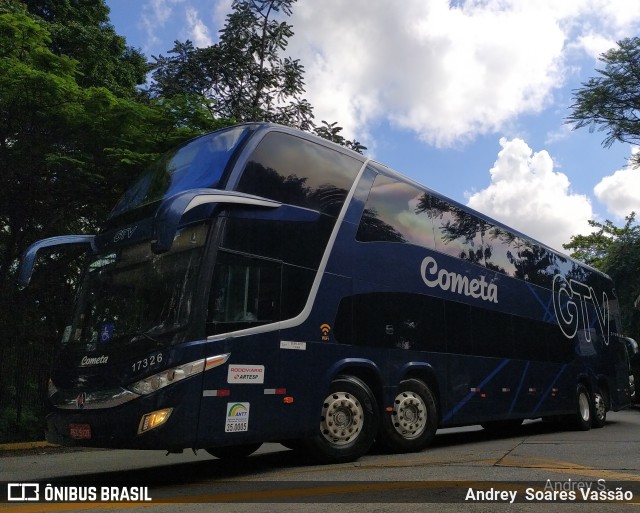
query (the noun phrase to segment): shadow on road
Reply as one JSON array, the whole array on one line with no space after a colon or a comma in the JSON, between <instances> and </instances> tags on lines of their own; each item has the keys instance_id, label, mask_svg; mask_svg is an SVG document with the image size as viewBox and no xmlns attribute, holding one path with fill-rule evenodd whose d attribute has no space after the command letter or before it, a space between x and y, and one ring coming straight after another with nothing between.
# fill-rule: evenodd
<instances>
[{"instance_id":1,"label":"shadow on road","mask_svg":"<svg viewBox=\"0 0 640 513\"><path fill-rule=\"evenodd\" d=\"M168 456L167 465L162 465L124 470L100 472L88 474L69 475L48 480L52 484L66 482L72 482L78 486L95 484L104 485L124 485L132 483L141 486L160 487L193 484L216 481L231 481L241 478L259 479L262 474L271 473L275 470L284 470L316 465L314 461L303 453L282 447L281 451L255 454L247 458L225 459L207 459L203 461L172 463ZM493 440L515 438L527 438L550 433L557 433L565 431L557 423L537 421L525 424L506 433L485 430L478 426L459 431L447 429L437 435L431 445L431 448L456 447ZM383 454L374 446L370 454ZM617 423L609 421L606 430Z\"/></svg>"}]
</instances>

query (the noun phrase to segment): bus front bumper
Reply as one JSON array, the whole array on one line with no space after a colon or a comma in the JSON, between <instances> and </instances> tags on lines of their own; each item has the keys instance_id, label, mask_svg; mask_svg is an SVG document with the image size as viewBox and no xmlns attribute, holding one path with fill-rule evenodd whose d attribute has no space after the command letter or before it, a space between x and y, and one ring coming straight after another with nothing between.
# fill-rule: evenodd
<instances>
[{"instance_id":1,"label":"bus front bumper","mask_svg":"<svg viewBox=\"0 0 640 513\"><path fill-rule=\"evenodd\" d=\"M177 450L194 447L197 431L197 421L200 404L200 380L190 383L180 384L152 395L139 397L123 404L111 408L97 409L64 409L53 407L47 417L46 441L57 445L70 446L133 449L150 449ZM194 390L188 390L193 386Z\"/></svg>"}]
</instances>

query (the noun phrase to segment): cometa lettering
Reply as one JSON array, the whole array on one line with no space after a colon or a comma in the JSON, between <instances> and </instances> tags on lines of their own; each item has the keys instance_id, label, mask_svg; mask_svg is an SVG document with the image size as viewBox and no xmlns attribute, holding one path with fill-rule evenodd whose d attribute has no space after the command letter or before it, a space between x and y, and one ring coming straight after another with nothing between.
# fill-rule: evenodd
<instances>
[{"instance_id":1,"label":"cometa lettering","mask_svg":"<svg viewBox=\"0 0 640 513\"><path fill-rule=\"evenodd\" d=\"M421 266L421 275L424 282L427 286L433 288L438 287L444 291L449 291L469 297L478 298L487 301L498 303L498 292L497 285L493 283L487 283L484 276L481 276L477 279L470 279L466 276L461 275L447 270L443 268L439 269L437 261L432 257L424 257Z\"/></svg>"},{"instance_id":2,"label":"cometa lettering","mask_svg":"<svg viewBox=\"0 0 640 513\"><path fill-rule=\"evenodd\" d=\"M98 357L92 357L84 356L82 360L81 361L80 365L83 366L99 365L108 363L108 356L104 355L102 355Z\"/></svg>"}]
</instances>

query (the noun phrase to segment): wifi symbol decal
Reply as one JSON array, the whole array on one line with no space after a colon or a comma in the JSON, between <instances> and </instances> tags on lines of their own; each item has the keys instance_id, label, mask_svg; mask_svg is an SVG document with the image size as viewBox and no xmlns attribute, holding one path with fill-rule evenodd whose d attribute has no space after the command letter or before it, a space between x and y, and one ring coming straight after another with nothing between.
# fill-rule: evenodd
<instances>
[{"instance_id":1,"label":"wifi symbol decal","mask_svg":"<svg viewBox=\"0 0 640 513\"><path fill-rule=\"evenodd\" d=\"M331 327L327 324L322 324L320 327L320 329L322 333L322 340L329 340L329 339L328 335L331 330Z\"/></svg>"}]
</instances>

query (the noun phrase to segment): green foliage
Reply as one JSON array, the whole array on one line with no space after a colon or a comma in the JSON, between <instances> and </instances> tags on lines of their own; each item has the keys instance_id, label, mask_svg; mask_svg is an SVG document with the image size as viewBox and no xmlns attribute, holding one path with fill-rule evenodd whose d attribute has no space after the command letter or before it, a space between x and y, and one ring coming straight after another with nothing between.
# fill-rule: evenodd
<instances>
[{"instance_id":1,"label":"green foliage","mask_svg":"<svg viewBox=\"0 0 640 513\"><path fill-rule=\"evenodd\" d=\"M640 121L638 117L638 105L640 98L640 37L635 37L619 40L617 48L613 48L601 55L600 60L605 64L604 68L596 70L601 76L591 78L574 92L574 102L571 115L567 118L567 122L577 128L588 127L590 131L600 131L606 134L603 145L608 148L616 141L637 145L640 144ZM632 164L640 164L640 154L636 154L630 158Z\"/></svg>"},{"instance_id":2,"label":"green foliage","mask_svg":"<svg viewBox=\"0 0 640 513\"><path fill-rule=\"evenodd\" d=\"M347 140L339 133L344 129L338 125L337 122L329 123L323 119L321 126L316 126L314 129L314 133L319 136L336 143L347 147L359 153L364 153L362 152L368 148L355 140Z\"/></svg>"},{"instance_id":3,"label":"green foliage","mask_svg":"<svg viewBox=\"0 0 640 513\"><path fill-rule=\"evenodd\" d=\"M43 435L45 428L43 418L40 411L28 410L19 414L14 407L0 410L0 443L31 441L38 441L43 439Z\"/></svg>"},{"instance_id":4,"label":"green foliage","mask_svg":"<svg viewBox=\"0 0 640 513\"><path fill-rule=\"evenodd\" d=\"M148 70L146 60L143 54L127 46L124 38L116 34L114 28L109 22L109 10L103 0L23 0L29 12L45 22L51 37L50 49L53 53L70 57L77 61L77 72L76 81L82 87L101 86L108 89L117 96L131 96L137 94L136 86L143 84Z\"/></svg>"},{"instance_id":5,"label":"green foliage","mask_svg":"<svg viewBox=\"0 0 640 513\"><path fill-rule=\"evenodd\" d=\"M310 104L300 96L304 91L303 68L299 61L278 55L287 48L287 40L293 34L291 25L276 19L279 14L290 15L292 0L265 0L243 1L235 0L220 35L220 40L218 44L205 48L195 48L190 41L182 42L176 41L170 57L159 56L153 68L154 83L151 89L154 95L172 98L177 94L196 94L207 98L209 108L213 116L233 119L239 122L250 121L268 121L290 125L306 130L311 128L312 113Z\"/></svg>"},{"instance_id":6,"label":"green foliage","mask_svg":"<svg viewBox=\"0 0 640 513\"><path fill-rule=\"evenodd\" d=\"M603 223L589 221L590 225L598 230L588 235L577 235L572 237L569 244L564 245L565 249L572 250L571 255L610 275L615 284L621 310L623 326L626 334L640 340L640 311L633 309L633 303L640 293L640 228L635 219L635 213L631 213L626 219L624 226L616 227L609 219Z\"/></svg>"},{"instance_id":7,"label":"green foliage","mask_svg":"<svg viewBox=\"0 0 640 513\"><path fill-rule=\"evenodd\" d=\"M4 183L0 191L0 423L1 440L41 436L42 405L49 365L67 321L81 267L81 253L53 252L40 258L29 288L21 292L12 283L21 253L35 240L61 234L94 232L123 191L149 162L168 149L199 134L239 121L264 120L295 126L309 131L314 130L312 108L304 98L303 66L296 60L281 56L293 31L281 18L290 15L294 0L235 1L218 45L196 50L190 42L176 44L171 58L159 57L154 67L155 87L150 91L139 90L149 69L142 54L126 46L126 41L110 26L105 0L1 0L0 5L0 171ZM344 140L336 123L324 123L317 133L361 152L365 148L357 142Z\"/></svg>"},{"instance_id":8,"label":"green foliage","mask_svg":"<svg viewBox=\"0 0 640 513\"><path fill-rule=\"evenodd\" d=\"M640 119L637 114L640 96L640 37L619 40L616 47L602 54L600 58L605 67L596 70L600 76L591 78L574 92L574 102L567 122L577 128L587 127L591 131L605 132L604 146L609 147L616 141L636 145L640 144ZM590 220L590 225L598 230L588 235L576 235L564 248L572 250L574 256L609 274L615 282L620 301L624 327L630 335L640 339L640 313L632 308L633 302L640 292L640 228L635 222L635 214L632 213L620 229L610 221L599 223ZM630 159L630 165L640 165L640 153L635 153Z\"/></svg>"},{"instance_id":9,"label":"green foliage","mask_svg":"<svg viewBox=\"0 0 640 513\"><path fill-rule=\"evenodd\" d=\"M18 423L24 422L29 397L42 392L41 384L46 377L51 351L58 342L67 320L80 267L75 254L52 254L40 260L30 288L20 292L12 282L20 255L29 244L41 238L68 233L90 233L95 231L124 190L148 163L170 147L201 133L229 123L212 118L201 97L189 95L150 99L134 90L136 80L126 68L128 51L122 38L89 38L94 32L101 33L104 20L81 7L94 7L97 14L107 12L102 0L87 0L81 4L70 0L32 2L41 8L39 17L27 10L28 2L6 1L0 4L0 172L4 181L0 193L0 352L0 403L3 416L6 408L13 407ZM84 29L63 33L59 25L73 21L68 18L75 13ZM80 50L83 45L93 45L89 55ZM89 73L93 70L105 69L104 75ZM72 55L61 53L65 47Z\"/></svg>"},{"instance_id":10,"label":"green foliage","mask_svg":"<svg viewBox=\"0 0 640 513\"><path fill-rule=\"evenodd\" d=\"M204 48L195 48L190 41L182 42L176 41L168 56L154 57L151 92L155 97L173 98L178 95L187 95L201 98L213 117L233 119L238 122L257 121L267 121L290 126L309 131L362 153L367 148L357 141L346 140L340 133L342 127L323 121L319 128L313 124L313 108L304 97L304 68L298 60L279 55L287 49L288 40L293 34L292 26L280 19L291 14L294 0L255 0L247 1L235 0L217 44Z\"/></svg>"}]
</instances>

